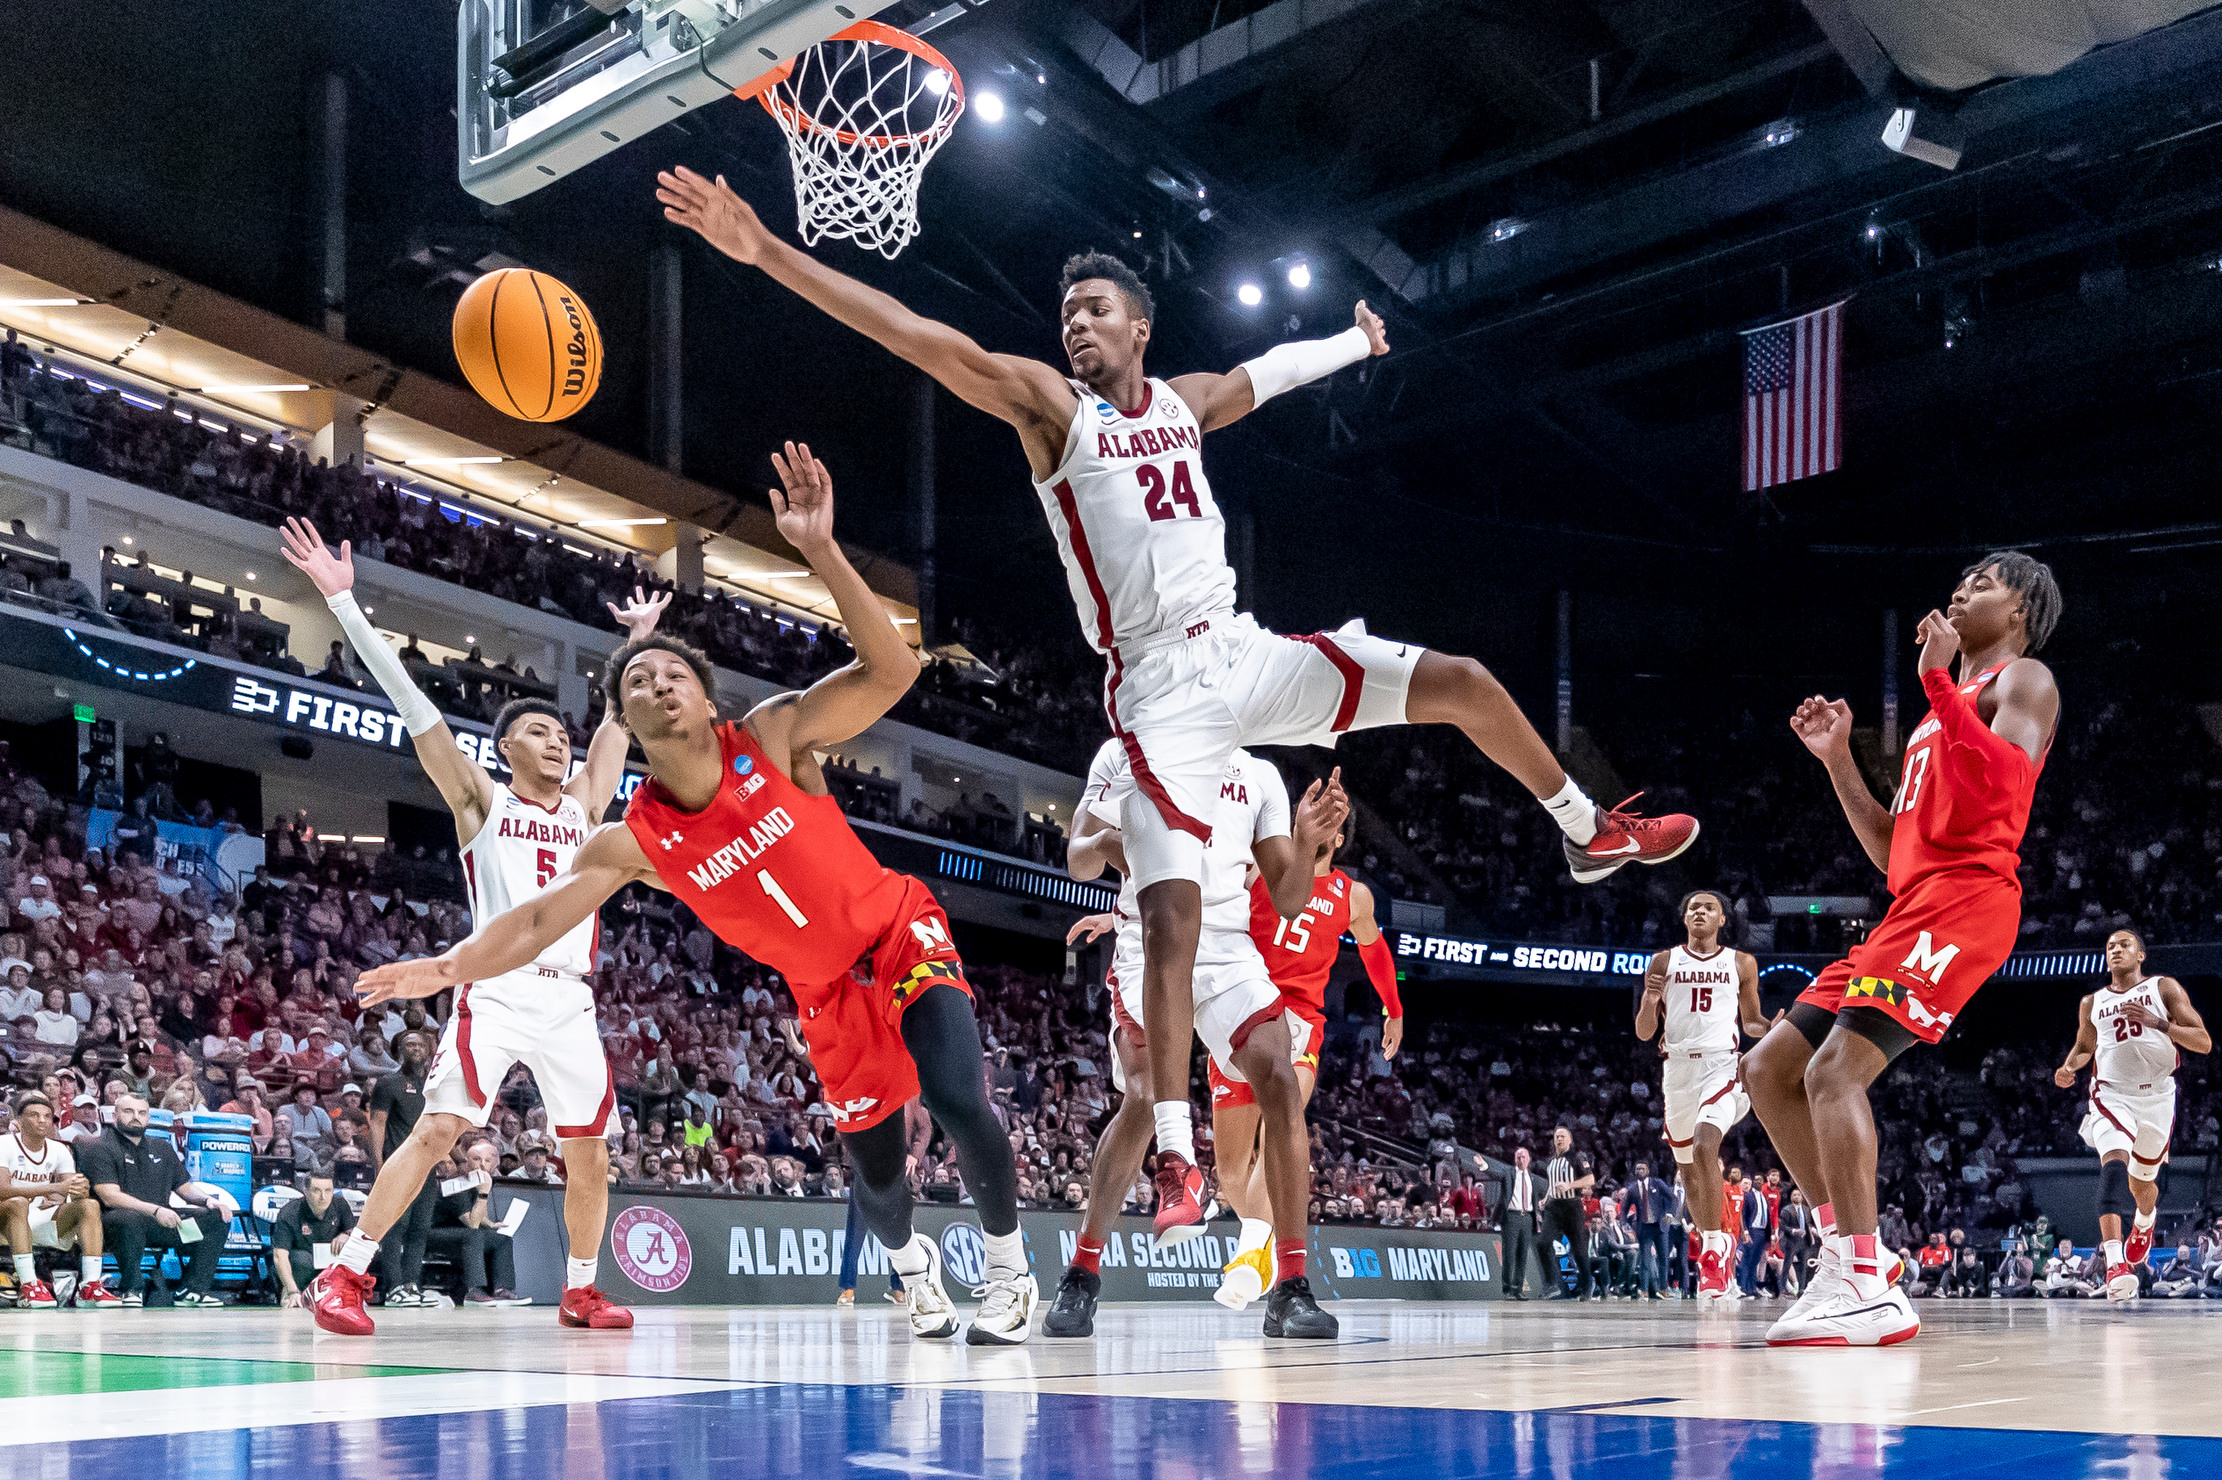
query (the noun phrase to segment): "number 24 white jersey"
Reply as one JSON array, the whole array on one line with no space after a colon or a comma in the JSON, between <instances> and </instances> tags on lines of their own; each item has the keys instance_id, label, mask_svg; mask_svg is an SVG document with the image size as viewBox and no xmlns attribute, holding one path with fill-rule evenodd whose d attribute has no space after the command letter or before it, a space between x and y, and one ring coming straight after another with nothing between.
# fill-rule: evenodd
<instances>
[{"instance_id":1,"label":"number 24 white jersey","mask_svg":"<svg viewBox=\"0 0 2222 1480\"><path fill-rule=\"evenodd\" d=\"M509 786L495 782L492 804L480 832L461 850L473 925L478 928L534 895L567 870L592 829L581 802L565 793L552 810L518 796ZM598 912L572 929L535 958L536 967L582 978L592 973L598 941Z\"/></svg>"},{"instance_id":2,"label":"number 24 white jersey","mask_svg":"<svg viewBox=\"0 0 2222 1480\"><path fill-rule=\"evenodd\" d=\"M1234 613L1235 577L1225 557L1225 525L1202 468L1200 423L1183 399L1162 380L1149 379L1145 404L1131 414L1074 382L1079 399L1059 467L1035 486L1060 550L1085 637L1103 655L1187 633L1198 624Z\"/></svg>"}]
</instances>

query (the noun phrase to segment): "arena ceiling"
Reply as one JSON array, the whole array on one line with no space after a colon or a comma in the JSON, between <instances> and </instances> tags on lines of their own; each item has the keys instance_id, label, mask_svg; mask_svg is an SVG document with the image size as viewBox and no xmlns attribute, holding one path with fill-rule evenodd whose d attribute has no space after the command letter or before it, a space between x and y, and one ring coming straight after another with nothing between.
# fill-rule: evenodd
<instances>
[{"instance_id":1,"label":"arena ceiling","mask_svg":"<svg viewBox=\"0 0 2222 1480\"><path fill-rule=\"evenodd\" d=\"M1221 367L1289 335L1332 332L1361 295L1387 316L1397 355L1277 405L1223 438L1213 478L1253 519L1242 543L1262 613L1282 619L1392 579L1432 588L1490 557L1493 590L1649 582L1658 556L1811 580L1933 584L1975 546L2029 541L2137 589L2154 556L2210 571L2222 332L2222 12L2149 2L1935 9L1905 0L1596 0L1548 7L1468 0L992 0L932 30L972 87L1007 97L1001 125L967 120L927 174L923 236L893 264L832 246L827 258L1002 349L1054 356L1053 277L1066 253L1095 245L1121 251L1159 287L1156 367ZM277 37L211 0L129 0L99 16L40 22L0 68L18 102L0 155L0 188L22 208L298 318L311 313L316 78L331 69L350 82L348 337L402 362L452 376L445 317L462 283L490 256L552 270L587 294L611 341L603 392L580 429L631 451L646 447L646 255L671 238L646 191L648 174L674 159L728 174L779 226L792 222L789 173L776 133L754 108L712 106L509 208L484 208L455 186L450 15L315 10L306 33ZM858 538L906 556L915 549L900 368L734 265L687 243L687 471L727 487L761 483L771 439L801 431L836 447L863 488L844 512ZM1844 470L1753 498L1737 482L1738 330L1849 297ZM1001 580L1005 561L1051 559L1016 450L966 410L941 410L942 565L954 605L1032 600L1055 622L1061 585ZM1883 124L1902 105L1963 150L1952 171L1883 148ZM217 41L186 61L146 40L179 29ZM1331 559L1280 530L1345 525ZM919 23L930 0L907 0L882 18ZM1496 639L1541 642L1527 616Z\"/></svg>"}]
</instances>

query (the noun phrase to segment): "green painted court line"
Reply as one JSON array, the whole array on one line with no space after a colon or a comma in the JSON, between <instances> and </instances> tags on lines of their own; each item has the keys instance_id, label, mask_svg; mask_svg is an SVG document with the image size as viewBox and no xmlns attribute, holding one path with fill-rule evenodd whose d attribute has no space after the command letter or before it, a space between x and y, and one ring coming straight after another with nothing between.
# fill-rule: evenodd
<instances>
[{"instance_id":1,"label":"green painted court line","mask_svg":"<svg viewBox=\"0 0 2222 1480\"><path fill-rule=\"evenodd\" d=\"M435 1374L453 1370L442 1368L159 1356L95 1354L69 1351L0 1349L0 1397L22 1397L201 1388L349 1378Z\"/></svg>"}]
</instances>

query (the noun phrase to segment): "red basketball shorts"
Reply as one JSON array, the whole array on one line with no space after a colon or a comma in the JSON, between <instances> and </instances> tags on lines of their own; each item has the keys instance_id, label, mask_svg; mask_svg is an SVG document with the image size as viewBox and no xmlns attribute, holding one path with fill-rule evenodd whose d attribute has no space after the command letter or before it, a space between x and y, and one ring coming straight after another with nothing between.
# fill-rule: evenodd
<instances>
[{"instance_id":1,"label":"red basketball shorts","mask_svg":"<svg viewBox=\"0 0 2222 1480\"><path fill-rule=\"evenodd\" d=\"M837 1129L853 1133L868 1129L899 1109L920 1092L916 1066L900 1032L901 1015L929 987L944 982L970 994L944 912L923 882L905 877L905 889L890 924L850 972L832 983L809 988L792 983L801 1017L800 1026Z\"/></svg>"},{"instance_id":2,"label":"red basketball shorts","mask_svg":"<svg viewBox=\"0 0 2222 1480\"><path fill-rule=\"evenodd\" d=\"M1924 1042L1936 1043L1978 988L2003 965L2015 945L2021 918L2021 892L2018 884L1987 870L1965 869L1931 874L1896 899L1871 935L1842 960L1827 967L1797 1001L1834 1013L1846 1006L1867 1006L1884 1012Z\"/></svg>"}]
</instances>

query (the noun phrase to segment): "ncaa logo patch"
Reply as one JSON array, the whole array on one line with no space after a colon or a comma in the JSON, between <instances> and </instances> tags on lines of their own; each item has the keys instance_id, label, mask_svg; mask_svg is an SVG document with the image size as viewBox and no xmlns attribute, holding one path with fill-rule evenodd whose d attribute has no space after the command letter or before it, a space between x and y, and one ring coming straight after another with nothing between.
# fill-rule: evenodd
<instances>
[{"instance_id":1,"label":"ncaa logo patch","mask_svg":"<svg viewBox=\"0 0 2222 1480\"><path fill-rule=\"evenodd\" d=\"M969 1223L958 1222L947 1226L940 1240L945 1265L950 1275L968 1287L986 1282L984 1235L978 1227Z\"/></svg>"},{"instance_id":2,"label":"ncaa logo patch","mask_svg":"<svg viewBox=\"0 0 2222 1480\"><path fill-rule=\"evenodd\" d=\"M1107 424L1116 420L1117 414L1114 408L1107 402L1099 400L1097 409L1100 419Z\"/></svg>"},{"instance_id":3,"label":"ncaa logo patch","mask_svg":"<svg viewBox=\"0 0 2222 1480\"><path fill-rule=\"evenodd\" d=\"M690 1242L680 1224L658 1208L635 1205L620 1212L611 1227L611 1242L618 1268L641 1289L665 1294L682 1286L691 1272L692 1259Z\"/></svg>"},{"instance_id":4,"label":"ncaa logo patch","mask_svg":"<svg viewBox=\"0 0 2222 1480\"><path fill-rule=\"evenodd\" d=\"M733 769L737 775L748 776L754 769L753 757L743 754L735 757L733 761Z\"/></svg>"},{"instance_id":5,"label":"ncaa logo patch","mask_svg":"<svg viewBox=\"0 0 2222 1480\"><path fill-rule=\"evenodd\" d=\"M1167 417L1175 417L1178 413L1177 403L1173 399L1169 398L1160 403L1159 409L1161 414Z\"/></svg>"}]
</instances>

